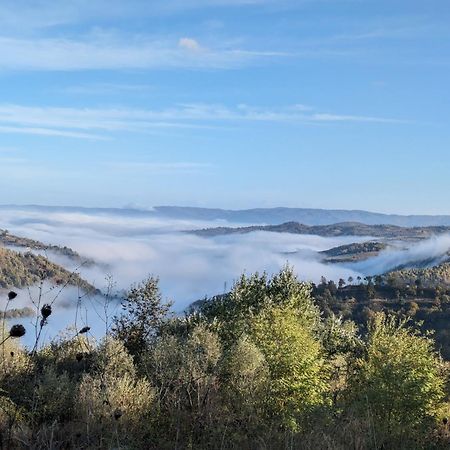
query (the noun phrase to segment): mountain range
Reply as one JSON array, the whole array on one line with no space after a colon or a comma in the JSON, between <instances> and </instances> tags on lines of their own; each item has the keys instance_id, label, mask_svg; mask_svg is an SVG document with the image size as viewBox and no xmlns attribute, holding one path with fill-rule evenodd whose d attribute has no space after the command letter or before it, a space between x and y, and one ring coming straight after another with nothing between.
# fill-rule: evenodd
<instances>
[{"instance_id":1,"label":"mountain range","mask_svg":"<svg viewBox=\"0 0 450 450\"><path fill-rule=\"evenodd\" d=\"M306 225L327 225L344 222L357 222L369 225L395 225L405 227L432 226L450 226L450 215L410 215L386 214L361 210L294 208L283 207L269 208L260 208L236 210L179 206L156 206L152 208L142 209L132 207L118 208L93 208L70 206L13 205L0 205L0 210L15 210L20 211L27 210L45 212L78 212L138 217L162 217L180 220L198 220L225 221L234 223L258 225L263 224L273 225L288 222L299 222Z\"/></svg>"}]
</instances>

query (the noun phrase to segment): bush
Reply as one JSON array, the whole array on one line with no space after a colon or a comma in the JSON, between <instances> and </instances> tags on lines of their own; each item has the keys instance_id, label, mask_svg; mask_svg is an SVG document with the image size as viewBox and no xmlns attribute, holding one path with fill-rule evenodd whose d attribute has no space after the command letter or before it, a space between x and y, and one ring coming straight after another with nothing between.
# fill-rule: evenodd
<instances>
[{"instance_id":1,"label":"bush","mask_svg":"<svg viewBox=\"0 0 450 450\"><path fill-rule=\"evenodd\" d=\"M266 396L269 391L269 371L264 356L254 343L248 337L244 336L231 348L226 353L222 364L221 383L221 390L223 405L225 409L223 427L232 430L239 428L240 432L229 432L226 437L239 448L247 448L259 439L267 438L270 433L270 422L265 414L265 406Z\"/></svg>"},{"instance_id":2,"label":"bush","mask_svg":"<svg viewBox=\"0 0 450 450\"><path fill-rule=\"evenodd\" d=\"M97 365L93 373L84 375L79 385L75 405L77 417L84 426L86 443L95 443L103 445L140 443L142 446L142 441L148 431L149 417L154 396L154 391L148 381L137 377L132 358L126 351L121 342L107 338L97 350Z\"/></svg>"},{"instance_id":3,"label":"bush","mask_svg":"<svg viewBox=\"0 0 450 450\"><path fill-rule=\"evenodd\" d=\"M156 389L159 408L159 420L155 427L156 438L160 439L161 445L180 445L180 438L197 446L205 442L209 442L217 432L217 428L223 419L221 415L222 410L219 394L219 380L222 351L218 336L203 325L199 325L192 329L188 336L179 336L167 335L160 337L154 345L150 353L143 358L144 370ZM162 437L158 432L164 432Z\"/></svg>"}]
</instances>

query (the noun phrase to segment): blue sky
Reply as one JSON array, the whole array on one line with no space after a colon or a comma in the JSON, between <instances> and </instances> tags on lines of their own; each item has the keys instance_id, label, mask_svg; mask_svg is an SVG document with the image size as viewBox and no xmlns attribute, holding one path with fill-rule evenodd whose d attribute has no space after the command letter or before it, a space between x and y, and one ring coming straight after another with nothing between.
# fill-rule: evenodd
<instances>
[{"instance_id":1,"label":"blue sky","mask_svg":"<svg viewBox=\"0 0 450 450\"><path fill-rule=\"evenodd\" d=\"M26 203L98 206L146 206L168 204L236 208L283 206L362 209L406 213L450 213L448 194L450 187L450 91L447 84L450 77L450 5L449 1L341 0L87 0L49 1L1 0L0 5L0 203Z\"/></svg>"}]
</instances>

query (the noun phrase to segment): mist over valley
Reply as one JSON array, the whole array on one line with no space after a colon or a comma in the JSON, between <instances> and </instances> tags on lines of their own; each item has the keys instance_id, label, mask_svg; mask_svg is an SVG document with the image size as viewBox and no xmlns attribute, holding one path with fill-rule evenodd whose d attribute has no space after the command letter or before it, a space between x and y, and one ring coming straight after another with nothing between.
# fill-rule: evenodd
<instances>
[{"instance_id":1,"label":"mist over valley","mask_svg":"<svg viewBox=\"0 0 450 450\"><path fill-rule=\"evenodd\" d=\"M144 210L73 208L0 206L0 229L7 230L0 242L4 248L22 254L29 252L44 257L68 271L74 271L86 285L94 287L78 305L79 283L74 282L61 293L56 307L62 309L60 324L72 325L75 308L81 307L85 321L94 325L94 329L103 330L97 309L106 290L108 276L113 281L115 309L129 287L151 275L159 277L163 297L174 302L174 308L179 314L194 301L227 292L242 273L266 272L270 275L290 264L300 279L318 284L323 277L329 280L354 280L386 273L395 269L432 267L447 261L450 244L450 236L444 226L421 229L386 225L342 224L307 226L293 221L285 225L243 227L238 223L225 221L222 217L213 220L197 219L205 213L195 214L196 208L189 209L191 218L187 218L185 212L167 214L167 207L161 215L157 209ZM29 284L36 296L37 283L31 280ZM4 284L4 289L25 287ZM364 235L361 230L372 231L372 235ZM26 300L22 307L31 306ZM21 297L30 298L28 293Z\"/></svg>"}]
</instances>

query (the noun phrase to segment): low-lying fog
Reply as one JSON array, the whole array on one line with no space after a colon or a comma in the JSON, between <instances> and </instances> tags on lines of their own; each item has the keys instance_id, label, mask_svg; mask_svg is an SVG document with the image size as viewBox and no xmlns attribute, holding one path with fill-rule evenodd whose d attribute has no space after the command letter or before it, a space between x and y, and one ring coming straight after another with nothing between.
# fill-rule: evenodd
<instances>
[{"instance_id":1,"label":"low-lying fog","mask_svg":"<svg viewBox=\"0 0 450 450\"><path fill-rule=\"evenodd\" d=\"M262 232L206 238L185 233L186 230L223 225L235 225L222 222L179 221L169 219L129 217L116 215L76 213L43 213L25 210L1 211L0 228L7 228L11 233L39 240L43 242L71 247L82 255L98 262L98 266L81 268L80 273L85 279L101 289L105 283L105 276L111 273L119 289L124 289L152 274L160 277L161 286L164 296L174 300L177 309L181 310L191 302L207 295L222 293L225 285L229 286L243 272L266 271L271 272L276 271L289 261L304 280L318 281L322 275L329 278L348 277L356 272L339 266L322 264L316 252L347 243L366 240L352 237L335 238ZM49 258L71 270L75 264L67 258L49 253Z\"/></svg>"},{"instance_id":2,"label":"low-lying fog","mask_svg":"<svg viewBox=\"0 0 450 450\"><path fill-rule=\"evenodd\" d=\"M218 222L183 221L154 217L133 217L118 214L42 212L25 208L20 211L3 209L0 213L0 228L7 229L13 234L36 239L46 243L71 247L85 257L94 259L99 265L80 268L80 275L100 289L104 289L106 275L112 275L118 291L126 289L134 282L138 282L150 274L159 276L163 297L174 301L175 309L181 311L194 300L225 291L242 272L266 271L270 273L277 271L288 262L293 266L301 279L317 282L322 275L329 279L348 278L383 272L402 263L409 258L421 258L425 255L442 255L450 245L450 237L443 237L413 245L407 250L389 250L370 260L353 265L323 264L317 252L348 243L365 241L371 238L342 237L328 238L316 236L262 232L206 238L184 233L185 230L234 224ZM57 318L60 324L67 324L73 311L67 306L76 304L77 294L68 290L58 301L65 311ZM83 300L88 322L98 320L97 314L92 307L92 300ZM69 269L74 269L75 264L67 258L49 253L49 258Z\"/></svg>"}]
</instances>

